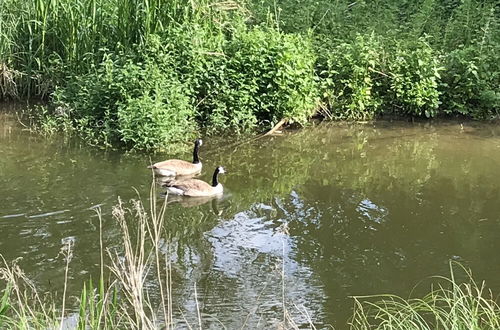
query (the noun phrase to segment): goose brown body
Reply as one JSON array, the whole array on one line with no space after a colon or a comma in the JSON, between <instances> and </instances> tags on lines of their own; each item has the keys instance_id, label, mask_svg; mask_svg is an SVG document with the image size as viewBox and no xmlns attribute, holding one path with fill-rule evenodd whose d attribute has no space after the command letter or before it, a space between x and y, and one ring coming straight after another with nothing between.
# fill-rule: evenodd
<instances>
[{"instance_id":1,"label":"goose brown body","mask_svg":"<svg viewBox=\"0 0 500 330\"><path fill-rule=\"evenodd\" d=\"M218 181L218 174L226 173L225 172L223 167L219 167L215 169L213 177L212 185L204 181L197 179L177 180L171 181L165 184L168 192L172 194L185 196L196 197L212 196L222 194L223 192L223 186Z\"/></svg>"},{"instance_id":2,"label":"goose brown body","mask_svg":"<svg viewBox=\"0 0 500 330\"><path fill-rule=\"evenodd\" d=\"M187 161L175 159L168 160L156 163L151 166L157 175L166 176L184 176L197 174L201 171L202 167L201 162L195 164Z\"/></svg>"},{"instance_id":3,"label":"goose brown body","mask_svg":"<svg viewBox=\"0 0 500 330\"><path fill-rule=\"evenodd\" d=\"M202 164L199 158L198 154L199 148L202 144L202 140L198 138L195 142L193 153L193 162L189 162L184 160L172 159L156 163L147 167L154 170L155 174L162 176L185 176L194 175L200 173L202 168Z\"/></svg>"}]
</instances>

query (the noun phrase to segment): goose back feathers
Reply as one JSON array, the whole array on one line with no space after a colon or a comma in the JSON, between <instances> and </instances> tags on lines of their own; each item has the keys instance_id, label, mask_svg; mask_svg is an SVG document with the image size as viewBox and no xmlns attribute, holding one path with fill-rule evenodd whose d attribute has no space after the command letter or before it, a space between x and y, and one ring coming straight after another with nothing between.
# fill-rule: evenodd
<instances>
[{"instance_id":1,"label":"goose back feathers","mask_svg":"<svg viewBox=\"0 0 500 330\"><path fill-rule=\"evenodd\" d=\"M155 174L162 176L186 176L198 174L202 168L202 164L199 158L199 148L202 144L202 139L197 139L194 143L193 158L193 162L189 162L184 160L172 159L156 163L147 167L154 170Z\"/></svg>"}]
</instances>

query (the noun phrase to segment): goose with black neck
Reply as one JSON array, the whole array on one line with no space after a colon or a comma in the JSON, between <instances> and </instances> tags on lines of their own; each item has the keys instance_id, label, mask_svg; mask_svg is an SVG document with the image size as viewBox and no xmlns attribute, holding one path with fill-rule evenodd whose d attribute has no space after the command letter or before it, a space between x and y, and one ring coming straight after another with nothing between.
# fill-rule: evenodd
<instances>
[{"instance_id":1,"label":"goose with black neck","mask_svg":"<svg viewBox=\"0 0 500 330\"><path fill-rule=\"evenodd\" d=\"M211 185L204 181L197 179L177 180L169 182L163 186L167 188L167 192L171 194L184 196L195 197L203 197L221 195L223 192L223 188L222 184L218 180L219 174L223 174L227 172L225 170L222 166L218 166L215 170L213 174L212 181Z\"/></svg>"},{"instance_id":2,"label":"goose with black neck","mask_svg":"<svg viewBox=\"0 0 500 330\"><path fill-rule=\"evenodd\" d=\"M203 143L201 139L196 139L194 143L193 157L193 161L191 163L185 160L173 159L155 163L155 164L148 166L148 168L153 169L156 175L169 177L182 176L189 176L194 175L200 173L202 168L202 164L199 158L199 149Z\"/></svg>"}]
</instances>

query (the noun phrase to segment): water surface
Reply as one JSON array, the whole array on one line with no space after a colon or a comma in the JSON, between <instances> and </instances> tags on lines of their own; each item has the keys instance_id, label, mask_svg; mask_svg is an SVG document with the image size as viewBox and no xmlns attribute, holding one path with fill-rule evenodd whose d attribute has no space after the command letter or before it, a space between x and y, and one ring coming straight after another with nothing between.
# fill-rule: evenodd
<instances>
[{"instance_id":1,"label":"water surface","mask_svg":"<svg viewBox=\"0 0 500 330\"><path fill-rule=\"evenodd\" d=\"M499 200L500 128L494 124L462 122L411 123L382 121L368 124L324 124L246 143L206 137L201 152L204 168L201 179L209 180L216 165L224 165L229 173L220 179L225 187L224 199L194 206L178 203L169 204L167 210L168 232L172 236L175 308L196 324L194 289L196 283L205 328L220 328L220 322L228 328L270 328L282 320L282 272L284 268L286 303L297 323L307 322L302 309L306 309L318 329L330 324L339 329L345 328L353 303L349 296L379 293L393 293L407 296L417 283L430 275L448 275L449 260L456 260L471 268L477 280L484 280L498 294L500 287L500 205ZM119 196L124 201L140 197L147 202L152 178L146 167L150 162L175 157L190 159L190 151L177 154L133 154L89 148L75 140L65 140L60 137L45 138L29 132L18 123L12 109L5 108L0 114L0 251L7 261L16 259L41 290L60 290L65 265L60 250L69 239L75 244L70 273L70 294L78 295L84 281L99 270L99 229L95 209L100 208L104 216L104 244L111 248L120 243L119 228L110 216Z\"/></svg>"}]
</instances>

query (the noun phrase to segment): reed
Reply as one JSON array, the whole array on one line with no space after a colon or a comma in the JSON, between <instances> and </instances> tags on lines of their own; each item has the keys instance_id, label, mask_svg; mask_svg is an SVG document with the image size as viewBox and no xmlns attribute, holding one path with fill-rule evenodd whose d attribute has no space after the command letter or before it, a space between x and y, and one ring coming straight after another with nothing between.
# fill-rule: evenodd
<instances>
[{"instance_id":1,"label":"reed","mask_svg":"<svg viewBox=\"0 0 500 330\"><path fill-rule=\"evenodd\" d=\"M136 46L144 43L150 34L168 34L171 28L187 20L192 24L200 24L210 28L220 23L221 7L212 7L208 1L197 1L177 0L171 1L149 0L127 0L123 1L111 0L61 0L57 1L49 0L22 1L18 0L1 0L0 5L0 62L23 73L19 80L19 94L24 97L48 95L57 85L63 83L66 75L87 72L100 62L107 51L127 51Z\"/></svg>"},{"instance_id":2,"label":"reed","mask_svg":"<svg viewBox=\"0 0 500 330\"><path fill-rule=\"evenodd\" d=\"M39 294L33 282L27 278L15 260L9 264L2 256L2 265L0 268L0 279L5 283L5 287L1 301L1 305L0 325L4 328L28 329L35 328L47 328L57 325L53 320L57 320L57 312L54 303Z\"/></svg>"},{"instance_id":3,"label":"reed","mask_svg":"<svg viewBox=\"0 0 500 330\"><path fill-rule=\"evenodd\" d=\"M434 277L434 283L430 293L421 298L403 298L393 295L360 296L354 297L355 305L354 315L351 324L351 329L356 330L379 329L396 329L400 330L411 329L429 330L434 329L472 329L491 330L500 328L500 308L491 292L487 290L484 283L476 284L470 271L458 264L450 262L450 277ZM456 281L456 267L465 273L467 280L463 283Z\"/></svg>"}]
</instances>

